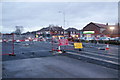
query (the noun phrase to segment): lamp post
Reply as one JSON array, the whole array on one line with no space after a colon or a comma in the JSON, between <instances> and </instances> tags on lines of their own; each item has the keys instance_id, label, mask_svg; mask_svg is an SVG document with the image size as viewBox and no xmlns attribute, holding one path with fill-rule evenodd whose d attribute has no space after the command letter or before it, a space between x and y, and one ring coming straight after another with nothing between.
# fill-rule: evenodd
<instances>
[{"instance_id":1,"label":"lamp post","mask_svg":"<svg viewBox=\"0 0 120 80\"><path fill-rule=\"evenodd\" d=\"M63 25L65 29L65 23L66 19L65 21L66 16L65 18L65 12L64 11L60 11L58 12L63 14Z\"/></svg>"},{"instance_id":2,"label":"lamp post","mask_svg":"<svg viewBox=\"0 0 120 80\"><path fill-rule=\"evenodd\" d=\"M63 26L65 29L65 25L66 19L65 21L66 17L65 18L66 15L64 11L60 11L58 12L63 14ZM64 33L65 35L65 30Z\"/></svg>"},{"instance_id":3,"label":"lamp post","mask_svg":"<svg viewBox=\"0 0 120 80\"><path fill-rule=\"evenodd\" d=\"M111 32L111 36L109 37L112 37L113 32L115 28L116 27L110 27Z\"/></svg>"}]
</instances>

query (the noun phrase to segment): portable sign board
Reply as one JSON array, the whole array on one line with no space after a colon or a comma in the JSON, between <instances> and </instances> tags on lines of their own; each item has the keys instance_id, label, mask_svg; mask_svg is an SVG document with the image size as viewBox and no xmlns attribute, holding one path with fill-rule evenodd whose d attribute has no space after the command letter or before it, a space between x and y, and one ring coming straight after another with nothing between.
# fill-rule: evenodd
<instances>
[{"instance_id":1,"label":"portable sign board","mask_svg":"<svg viewBox=\"0 0 120 80\"><path fill-rule=\"evenodd\" d=\"M77 49L83 48L82 43L74 43L74 48Z\"/></svg>"},{"instance_id":2,"label":"portable sign board","mask_svg":"<svg viewBox=\"0 0 120 80\"><path fill-rule=\"evenodd\" d=\"M59 39L59 43L60 47L62 45L68 45L68 40L66 39Z\"/></svg>"}]
</instances>

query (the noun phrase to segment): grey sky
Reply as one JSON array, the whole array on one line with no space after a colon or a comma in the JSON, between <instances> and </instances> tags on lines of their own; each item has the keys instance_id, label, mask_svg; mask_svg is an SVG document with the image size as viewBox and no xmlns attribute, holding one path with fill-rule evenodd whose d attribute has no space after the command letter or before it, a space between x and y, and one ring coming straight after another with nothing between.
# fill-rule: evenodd
<instances>
[{"instance_id":1,"label":"grey sky","mask_svg":"<svg viewBox=\"0 0 120 80\"><path fill-rule=\"evenodd\" d=\"M105 23L113 24L117 23L118 17L118 3L116 2L5 2L3 3L2 4L2 18L0 18L2 20L2 24L0 24L0 25L2 28L2 32L6 33L7 32L13 32L11 31L15 30L15 26L23 26L24 28L24 32L29 31L33 31L41 29L42 27L46 27L50 24L58 25L63 26L63 14L58 12L60 11L65 12L66 23L65 28L72 27L74 27L78 29L82 29L84 26L90 22L94 22L106 24Z\"/></svg>"}]
</instances>

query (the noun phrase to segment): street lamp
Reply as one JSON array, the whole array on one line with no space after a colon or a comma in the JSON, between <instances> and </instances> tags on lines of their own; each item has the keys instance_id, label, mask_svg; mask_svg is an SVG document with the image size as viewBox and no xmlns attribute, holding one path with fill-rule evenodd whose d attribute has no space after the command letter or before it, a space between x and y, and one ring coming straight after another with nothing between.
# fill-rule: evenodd
<instances>
[{"instance_id":1,"label":"street lamp","mask_svg":"<svg viewBox=\"0 0 120 80\"><path fill-rule=\"evenodd\" d=\"M64 11L60 11L58 12L63 14L63 26L65 29L65 12Z\"/></svg>"},{"instance_id":2,"label":"street lamp","mask_svg":"<svg viewBox=\"0 0 120 80\"><path fill-rule=\"evenodd\" d=\"M66 16L64 11L60 11L58 12L63 14L63 24L64 30L65 28L65 20L66 22L65 17ZM65 35L65 29L64 31L63 35Z\"/></svg>"},{"instance_id":3,"label":"street lamp","mask_svg":"<svg viewBox=\"0 0 120 80\"><path fill-rule=\"evenodd\" d=\"M111 32L111 36L112 38L113 31L115 28L116 27L110 27Z\"/></svg>"}]
</instances>

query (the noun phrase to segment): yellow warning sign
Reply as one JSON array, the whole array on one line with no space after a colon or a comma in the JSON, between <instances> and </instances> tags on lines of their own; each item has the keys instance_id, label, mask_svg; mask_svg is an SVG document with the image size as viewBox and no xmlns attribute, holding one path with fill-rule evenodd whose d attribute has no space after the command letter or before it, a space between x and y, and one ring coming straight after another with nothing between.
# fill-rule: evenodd
<instances>
[{"instance_id":1,"label":"yellow warning sign","mask_svg":"<svg viewBox=\"0 0 120 80\"><path fill-rule=\"evenodd\" d=\"M82 43L74 43L74 48L78 49L83 48Z\"/></svg>"}]
</instances>

